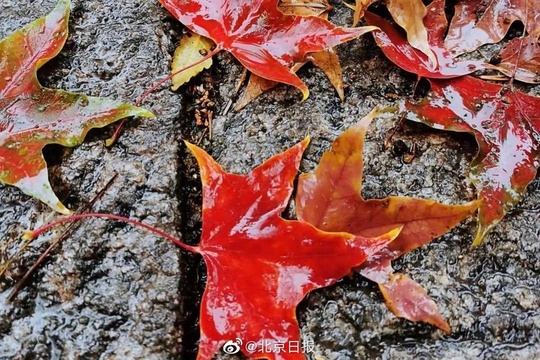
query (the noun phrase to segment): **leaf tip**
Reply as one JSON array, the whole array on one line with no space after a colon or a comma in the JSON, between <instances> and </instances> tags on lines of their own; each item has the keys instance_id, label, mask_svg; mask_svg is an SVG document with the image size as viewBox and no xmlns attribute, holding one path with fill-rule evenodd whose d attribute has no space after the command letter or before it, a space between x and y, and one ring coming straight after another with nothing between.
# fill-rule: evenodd
<instances>
[{"instance_id":1,"label":"leaf tip","mask_svg":"<svg viewBox=\"0 0 540 360\"><path fill-rule=\"evenodd\" d=\"M442 330L447 334L450 334L452 331L450 326L446 320L442 320L441 322L437 324L437 328L438 327Z\"/></svg>"},{"instance_id":2,"label":"leaf tip","mask_svg":"<svg viewBox=\"0 0 540 360\"><path fill-rule=\"evenodd\" d=\"M64 206L61 202L57 202L54 207L55 210L60 213L64 215L71 215L73 212Z\"/></svg>"},{"instance_id":3,"label":"leaf tip","mask_svg":"<svg viewBox=\"0 0 540 360\"><path fill-rule=\"evenodd\" d=\"M303 87L299 89L301 90L303 96L302 99L302 101L306 101L308 98L310 94L309 89L307 87Z\"/></svg>"},{"instance_id":4,"label":"leaf tip","mask_svg":"<svg viewBox=\"0 0 540 360\"><path fill-rule=\"evenodd\" d=\"M155 114L148 110L142 108L138 108L138 112L136 116L150 118L156 118Z\"/></svg>"},{"instance_id":5,"label":"leaf tip","mask_svg":"<svg viewBox=\"0 0 540 360\"><path fill-rule=\"evenodd\" d=\"M404 225L402 225L398 227L389 231L386 235L387 238L388 236L389 241L392 241L396 239L399 235L404 227Z\"/></svg>"},{"instance_id":6,"label":"leaf tip","mask_svg":"<svg viewBox=\"0 0 540 360\"><path fill-rule=\"evenodd\" d=\"M62 12L69 12L70 10L71 4L71 0L59 0L53 10L53 12L57 11Z\"/></svg>"},{"instance_id":7,"label":"leaf tip","mask_svg":"<svg viewBox=\"0 0 540 360\"><path fill-rule=\"evenodd\" d=\"M304 138L305 139L301 141L302 146L305 150L309 144L311 140L311 136L309 135L308 135Z\"/></svg>"},{"instance_id":8,"label":"leaf tip","mask_svg":"<svg viewBox=\"0 0 540 360\"><path fill-rule=\"evenodd\" d=\"M27 241L28 241L32 240L36 238L35 232L31 230L25 230L22 236L21 235L22 240Z\"/></svg>"},{"instance_id":9,"label":"leaf tip","mask_svg":"<svg viewBox=\"0 0 540 360\"><path fill-rule=\"evenodd\" d=\"M184 143L191 153L197 160L200 165L200 161L206 157L212 158L203 150L203 149L192 143L184 139Z\"/></svg>"}]
</instances>

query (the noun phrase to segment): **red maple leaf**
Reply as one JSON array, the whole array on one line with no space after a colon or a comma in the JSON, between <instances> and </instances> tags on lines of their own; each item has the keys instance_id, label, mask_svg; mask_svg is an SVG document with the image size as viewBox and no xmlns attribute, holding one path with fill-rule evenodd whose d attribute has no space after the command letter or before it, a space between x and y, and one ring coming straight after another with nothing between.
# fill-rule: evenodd
<instances>
[{"instance_id":1,"label":"red maple leaf","mask_svg":"<svg viewBox=\"0 0 540 360\"><path fill-rule=\"evenodd\" d=\"M502 40L512 24L516 21L521 21L529 35L538 38L540 35L540 22L538 17L540 12L540 2L536 0L460 0L455 6L455 14L451 22L445 42L445 47L450 50L454 54L460 54L473 51L484 44L497 43Z\"/></svg>"},{"instance_id":2,"label":"red maple leaf","mask_svg":"<svg viewBox=\"0 0 540 360\"><path fill-rule=\"evenodd\" d=\"M411 119L419 121L435 128L460 132L467 132L474 135L479 147L478 153L471 165L471 178L478 191L478 197L481 201L479 212L479 224L474 245L479 245L487 234L504 216L508 210L520 200L528 184L535 178L537 169L540 165L540 98L527 95L508 86L489 83L472 77L468 76L450 81L431 81L431 91L428 97L416 103L406 102L406 109L411 111Z\"/></svg>"},{"instance_id":3,"label":"red maple leaf","mask_svg":"<svg viewBox=\"0 0 540 360\"><path fill-rule=\"evenodd\" d=\"M286 15L277 9L277 0L159 0L175 17L192 31L198 34L212 39L217 45L217 50L225 50L231 52L250 72L267 79L295 86L301 90L305 99L309 94L308 88L291 68L296 63L304 62L306 53L321 51L355 38L376 28L374 27L340 28L321 18Z\"/></svg>"},{"instance_id":4,"label":"red maple leaf","mask_svg":"<svg viewBox=\"0 0 540 360\"><path fill-rule=\"evenodd\" d=\"M364 199L361 194L363 174L363 148L366 132L376 112L374 111L358 123L347 130L335 140L330 150L324 153L316 169L312 173L300 175L296 199L297 216L300 220L307 221L323 231L343 231L360 236L378 236L398 226L404 227L398 237L385 248L370 258L358 269L362 275L378 284L389 307L395 315L414 321L422 321L430 323L448 332L450 327L439 312L436 304L429 296L423 287L405 275L394 273L391 262L404 254L430 242L448 231L476 210L477 206L475 202L462 205L448 205L425 199L391 196L383 199Z\"/></svg>"},{"instance_id":5,"label":"red maple leaf","mask_svg":"<svg viewBox=\"0 0 540 360\"><path fill-rule=\"evenodd\" d=\"M507 76L527 83L540 84L540 46L538 36L527 36L513 39L500 51L500 61L495 66L491 66Z\"/></svg>"},{"instance_id":6,"label":"red maple leaf","mask_svg":"<svg viewBox=\"0 0 540 360\"><path fill-rule=\"evenodd\" d=\"M201 333L197 360L211 360L222 345L230 353L237 348L250 358L265 358L275 360L297 360L305 358L301 350L300 333L296 316L296 307L311 290L331 285L385 247L400 234L401 228L399 224L376 236L357 236L342 232L324 232L303 221L287 220L279 216L286 207L292 192L302 154L308 143L308 138L288 150L271 158L245 176L225 172L203 149L185 142L199 163L203 188L202 234L199 246L190 246L156 228L132 219L110 214L77 214L53 222L33 231L27 231L23 238L29 241L59 224L92 217L121 221L142 227L168 239L185 250L202 255L207 267L207 285L201 301L200 323Z\"/></svg>"},{"instance_id":7,"label":"red maple leaf","mask_svg":"<svg viewBox=\"0 0 540 360\"><path fill-rule=\"evenodd\" d=\"M148 111L120 102L44 88L38 83L36 71L60 52L67 38L70 1L60 0L54 9L50 14L35 21L0 41L0 182L19 187L24 192L39 199L55 210L64 213L69 213L54 193L48 181L47 167L41 151L48 144L58 144L71 147L80 144L89 129L104 126L122 118L130 116L154 116Z\"/></svg>"},{"instance_id":8,"label":"red maple leaf","mask_svg":"<svg viewBox=\"0 0 540 360\"><path fill-rule=\"evenodd\" d=\"M424 24L428 33L428 42L437 59L438 63L437 69L432 67L431 62L425 54L411 46L407 41L405 34L394 25L382 18L370 12L366 12L364 17L369 24L379 27L382 31L374 31L373 35L377 43L381 48L385 55L396 65L409 72L417 74L419 77L430 78L452 78L462 76L484 68L486 64L482 61L459 61L444 48L443 39L448 24L445 15L444 8L445 0L434 0L427 8L427 14L424 20Z\"/></svg>"},{"instance_id":9,"label":"red maple leaf","mask_svg":"<svg viewBox=\"0 0 540 360\"><path fill-rule=\"evenodd\" d=\"M391 231L376 238L358 237L345 233L326 233L305 222L286 220L280 217L288 202L301 158L308 141L306 140L284 152L273 157L244 176L225 172L207 153L194 145L187 144L199 163L203 188L203 227L200 245L194 249L203 256L208 270L207 286L202 300L200 319L201 332L198 359L211 359L222 344L229 340L242 339L242 352L253 358L284 359L305 359L300 351L289 351L293 345L297 346L300 333L295 313L297 305L309 291L332 284L386 245L400 232L394 227Z\"/></svg>"}]
</instances>

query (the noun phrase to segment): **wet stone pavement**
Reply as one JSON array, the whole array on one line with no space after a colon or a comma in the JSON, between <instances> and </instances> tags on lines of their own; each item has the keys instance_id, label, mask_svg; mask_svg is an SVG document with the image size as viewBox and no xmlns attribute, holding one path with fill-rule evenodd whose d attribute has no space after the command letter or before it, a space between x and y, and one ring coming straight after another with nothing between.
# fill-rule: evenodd
<instances>
[{"instance_id":1,"label":"wet stone pavement","mask_svg":"<svg viewBox=\"0 0 540 360\"><path fill-rule=\"evenodd\" d=\"M114 128L91 131L84 144L74 149L52 146L45 149L52 186L67 206L74 210L89 204L95 196L116 173L118 177L94 206L94 210L132 217L196 244L201 231L200 186L196 164L181 141L200 142L228 171L242 173L311 134L312 140L301 169L310 171L333 139L376 105L391 105L396 97L410 95L415 78L390 65L369 36L339 47L347 87L345 104L340 101L320 70L309 66L298 72L311 89L311 97L302 104L298 91L283 85L257 99L243 110L222 115L243 68L228 54L219 54L213 68L176 93L163 85L142 104L156 114L156 119L130 119L117 145L106 149L104 142ZM0 359L194 359L198 334L198 304L204 288L205 270L201 259L182 252L167 241L130 226L101 220L83 221L28 281L12 303L5 301L10 291L56 235L44 236L33 242L0 282ZM414 324L394 317L387 309L376 286L357 275L309 295L297 310L303 335L315 341L310 359L540 359L540 278L540 180L534 180L524 199L497 227L482 247L471 249L474 220L467 221L447 235L397 261L395 267L426 287L453 328L449 336L428 325ZM144 91L168 74L168 67L182 28L155 0L73 0L69 39L62 53L43 68L39 75L44 86L134 102ZM467 177L468 165L477 149L473 138L466 135L442 133L414 123L405 123L393 138L394 148L417 143L418 157L406 165L397 151L384 150L384 141L394 126L391 120L378 120L372 125L366 142L363 196L374 199L391 195L428 197L447 203L459 203L474 199L474 189ZM57 217L49 209L12 187L0 186L0 261L5 262L21 247L20 233ZM0 38L53 9L54 0L1 0L0 5ZM205 95L215 103L211 141L207 127L196 124L195 115ZM345 26L352 14L336 1L332 20ZM233 358L218 353L217 359Z\"/></svg>"}]
</instances>

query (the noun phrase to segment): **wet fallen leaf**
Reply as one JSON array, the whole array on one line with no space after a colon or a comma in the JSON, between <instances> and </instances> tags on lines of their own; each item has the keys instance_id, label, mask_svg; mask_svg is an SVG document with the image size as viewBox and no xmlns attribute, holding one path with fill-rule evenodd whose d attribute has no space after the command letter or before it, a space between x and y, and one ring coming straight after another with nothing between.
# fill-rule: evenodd
<instances>
[{"instance_id":1,"label":"wet fallen leaf","mask_svg":"<svg viewBox=\"0 0 540 360\"><path fill-rule=\"evenodd\" d=\"M407 39L410 45L426 55L431 62L430 66L434 69L437 65L437 59L430 47L428 43L427 32L423 20L427 13L426 8L421 0L385 0L386 5L395 22L404 29L407 35ZM354 5L344 2L348 7L354 10L353 21L353 26L357 25L360 19L364 17L369 6L378 0L356 0Z\"/></svg>"},{"instance_id":2,"label":"wet fallen leaf","mask_svg":"<svg viewBox=\"0 0 540 360\"><path fill-rule=\"evenodd\" d=\"M516 21L520 21L524 23L526 32L531 35L537 38L540 36L540 22L538 16L540 13L540 2L536 0L460 0L455 6L455 14L451 22L445 42L446 48L456 55L473 51L484 44L497 43L503 39L512 24Z\"/></svg>"},{"instance_id":3,"label":"wet fallen leaf","mask_svg":"<svg viewBox=\"0 0 540 360\"><path fill-rule=\"evenodd\" d=\"M48 179L47 167L41 150L48 144L58 144L71 147L81 143L89 129L104 126L123 118L131 116L153 117L150 112L121 102L71 93L59 90L43 88L37 80L36 71L60 52L68 36L68 25L70 4L70 0L60 0L50 14L35 21L0 41L0 181L20 188L23 192L40 200L58 212L69 213L54 193Z\"/></svg>"},{"instance_id":4,"label":"wet fallen leaf","mask_svg":"<svg viewBox=\"0 0 540 360\"><path fill-rule=\"evenodd\" d=\"M500 61L494 68L500 71L507 76L523 82L534 84L540 84L540 47L538 37L534 36L528 36L526 37L513 39L501 50L500 57Z\"/></svg>"},{"instance_id":5,"label":"wet fallen leaf","mask_svg":"<svg viewBox=\"0 0 540 360\"><path fill-rule=\"evenodd\" d=\"M309 54L309 60L323 71L335 89L342 102L345 100L341 65L337 53L332 49L322 51ZM301 2L290 0L280 2L278 7L285 15L314 16L318 16L327 19L329 6L326 6L327 2L323 0ZM279 83L260 77L252 73L245 90L235 106L235 111L239 111L260 95L269 90L275 87ZM296 72L307 63L304 62L293 65L292 70ZM295 2L296 6L288 6L291 2ZM324 8L326 11L319 11Z\"/></svg>"},{"instance_id":6,"label":"wet fallen leaf","mask_svg":"<svg viewBox=\"0 0 540 360\"><path fill-rule=\"evenodd\" d=\"M522 197L528 184L535 178L540 162L540 148L539 144L540 134L540 98L527 95L508 86L489 83L472 77L468 76L448 81L431 81L431 91L429 96L416 103L406 102L406 109L410 111L409 118L439 129L470 133L474 135L479 147L478 153L471 165L471 178L478 191L478 197L481 202L479 210L479 224L473 245L480 245L487 234Z\"/></svg>"},{"instance_id":7,"label":"wet fallen leaf","mask_svg":"<svg viewBox=\"0 0 540 360\"><path fill-rule=\"evenodd\" d=\"M424 23L428 33L428 42L430 47L437 59L438 67L433 69L431 62L425 54L415 49L409 44L400 30L384 19L372 13L366 13L365 18L368 23L377 26L382 30L373 33L374 38L385 54L393 63L405 70L416 74L420 77L429 78L449 78L462 76L484 68L486 64L482 61L461 61L457 60L444 48L443 39L448 24L446 18L444 10L444 0L434 0L427 8L427 15L424 19Z\"/></svg>"},{"instance_id":8,"label":"wet fallen leaf","mask_svg":"<svg viewBox=\"0 0 540 360\"><path fill-rule=\"evenodd\" d=\"M338 94L339 98L343 103L345 100L344 88L343 79L343 75L341 65L338 54L332 49L328 50L311 54L310 60L315 66L319 68L323 71Z\"/></svg>"},{"instance_id":9,"label":"wet fallen leaf","mask_svg":"<svg viewBox=\"0 0 540 360\"><path fill-rule=\"evenodd\" d=\"M451 328L439 312L436 304L427 293L427 291L419 284L406 275L398 273L390 273L387 281L379 284L379 287L389 309L397 316L416 322L428 322L438 327L446 332L450 332Z\"/></svg>"},{"instance_id":10,"label":"wet fallen leaf","mask_svg":"<svg viewBox=\"0 0 540 360\"><path fill-rule=\"evenodd\" d=\"M202 299L200 321L201 332L198 359L209 360L227 340L241 339L240 350L250 358L287 359L305 359L300 351L288 352L294 342L298 345L300 333L296 316L296 307L308 292L314 289L331 285L385 246L399 234L399 225L392 227L385 235L382 231L377 237L354 236L343 232L329 233L321 231L309 224L301 221L286 220L280 217L288 202L301 158L309 141L305 140L288 150L271 158L245 175L227 173L205 152L194 145L187 144L199 163L203 188L203 226L200 244L193 249L203 256L208 272L207 285Z\"/></svg>"},{"instance_id":11,"label":"wet fallen leaf","mask_svg":"<svg viewBox=\"0 0 540 360\"><path fill-rule=\"evenodd\" d=\"M215 45L212 40L197 34L188 33L183 36L174 54L171 73L179 73L172 78L173 86L172 90L176 90L182 85L198 74L204 69L210 68L212 64L212 59L208 59L201 64L194 66L183 72L180 71L199 61L210 52ZM332 9L326 0L281 0L278 5L278 9L287 15L308 16L322 16ZM247 94L256 94L255 87L270 89L276 85L269 87L266 83L278 84L254 75L253 80L259 84L253 84ZM248 100L244 99L246 102L244 106L263 92L262 91Z\"/></svg>"},{"instance_id":12,"label":"wet fallen leaf","mask_svg":"<svg viewBox=\"0 0 540 360\"><path fill-rule=\"evenodd\" d=\"M332 10L332 6L328 2L327 0L280 0L278 4L278 9L286 15L307 16L312 16L319 17L322 15L327 13Z\"/></svg>"},{"instance_id":13,"label":"wet fallen leaf","mask_svg":"<svg viewBox=\"0 0 540 360\"><path fill-rule=\"evenodd\" d=\"M309 95L308 88L290 68L296 63L303 62L306 54L321 51L350 40L374 29L374 27L340 28L321 18L285 15L277 9L277 1L258 0L252 1L238 0L160 0L161 4L186 26L195 33L212 39L217 44L216 51L225 50L230 52L251 72L267 79L288 84L296 87L302 91L304 99Z\"/></svg>"},{"instance_id":14,"label":"wet fallen leaf","mask_svg":"<svg viewBox=\"0 0 540 360\"><path fill-rule=\"evenodd\" d=\"M396 23L406 31L408 43L413 47L425 54L430 61L429 65L432 70L436 69L438 64L437 59L428 42L428 35L423 20L427 13L426 7L421 0L386 0L386 5Z\"/></svg>"},{"instance_id":15,"label":"wet fallen leaf","mask_svg":"<svg viewBox=\"0 0 540 360\"><path fill-rule=\"evenodd\" d=\"M407 277L393 274L391 261L444 234L476 210L478 204L474 202L463 205L446 205L430 200L394 196L383 199L364 200L361 195L364 139L368 127L377 112L373 111L338 137L328 152L324 153L315 171L308 174L302 174L299 179L296 200L296 208L298 219L309 223L324 231L343 231L362 236L378 236L397 226L404 227L399 236L383 250L368 259L359 269L360 273L369 279L378 283L389 306L396 316L404 317L410 320L428 322L446 331L450 331L449 325L439 313L436 305L423 288Z\"/></svg>"},{"instance_id":16,"label":"wet fallen leaf","mask_svg":"<svg viewBox=\"0 0 540 360\"><path fill-rule=\"evenodd\" d=\"M248 83L242 95L236 104L234 110L239 111L249 104L253 100L267 91L277 86L278 84L277 82L265 79L254 74L251 74L249 78ZM293 69L302 67L299 63L293 67Z\"/></svg>"},{"instance_id":17,"label":"wet fallen leaf","mask_svg":"<svg viewBox=\"0 0 540 360\"><path fill-rule=\"evenodd\" d=\"M212 58L208 59L200 64L192 67L184 71L180 71L203 59L212 49L215 44L209 39L197 34L187 33L182 36L182 37L178 46L174 54L171 67L172 67L172 74L179 72L177 75L173 76L172 81L173 85L171 90L176 90L181 86L189 81L193 77L200 73L202 70L210 68L212 65Z\"/></svg>"},{"instance_id":18,"label":"wet fallen leaf","mask_svg":"<svg viewBox=\"0 0 540 360\"><path fill-rule=\"evenodd\" d=\"M358 22L359 24L360 19L364 17L365 12L370 5L374 3L379 0L356 0L353 5L346 2L345 1L345 5L352 9L354 11L353 20L353 26L357 26Z\"/></svg>"}]
</instances>

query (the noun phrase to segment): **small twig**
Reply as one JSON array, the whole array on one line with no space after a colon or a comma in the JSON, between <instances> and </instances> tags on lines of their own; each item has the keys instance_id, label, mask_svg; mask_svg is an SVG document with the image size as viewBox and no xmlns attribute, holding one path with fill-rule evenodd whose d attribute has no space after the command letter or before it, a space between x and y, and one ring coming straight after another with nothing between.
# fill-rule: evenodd
<instances>
[{"instance_id":1,"label":"small twig","mask_svg":"<svg viewBox=\"0 0 540 360\"><path fill-rule=\"evenodd\" d=\"M403 111L399 116L398 120L396 124L393 128L390 133L387 137L384 143L385 149L389 149L390 148L390 144L394 136L401 127L405 118L406 115Z\"/></svg>"},{"instance_id":2,"label":"small twig","mask_svg":"<svg viewBox=\"0 0 540 360\"><path fill-rule=\"evenodd\" d=\"M208 131L208 128L205 128L202 134L196 143L197 146L198 144L198 147L201 143L205 135Z\"/></svg>"},{"instance_id":3,"label":"small twig","mask_svg":"<svg viewBox=\"0 0 540 360\"><path fill-rule=\"evenodd\" d=\"M245 67L238 82L222 114L224 117L228 113L242 86L245 81L247 74L247 70Z\"/></svg>"},{"instance_id":4,"label":"small twig","mask_svg":"<svg viewBox=\"0 0 540 360\"><path fill-rule=\"evenodd\" d=\"M66 239L71 232L78 224L78 222L73 222L66 228L62 234L55 239L33 265L17 283L14 288L9 295L7 299L10 303L13 299L24 285L27 280L37 269L45 259L62 241ZM91 209L97 200L103 196L103 195L118 177L118 174L115 174L107 183L93 198L90 202L82 206L76 213L82 213L87 211Z\"/></svg>"},{"instance_id":5,"label":"small twig","mask_svg":"<svg viewBox=\"0 0 540 360\"><path fill-rule=\"evenodd\" d=\"M138 98L135 103L136 106L140 106L141 104L149 95L166 82L177 75L198 65L210 59L220 51L223 50L219 47L217 47L205 56L196 62L173 73L169 75L165 78L160 81L149 89ZM113 135L108 139L106 141L106 146L110 146L116 142L119 136L119 134L125 122L124 118L119 124Z\"/></svg>"},{"instance_id":6,"label":"small twig","mask_svg":"<svg viewBox=\"0 0 540 360\"><path fill-rule=\"evenodd\" d=\"M208 127L207 127L209 130L209 139L211 142L213 135L213 121L212 117L209 117L208 120Z\"/></svg>"}]
</instances>

